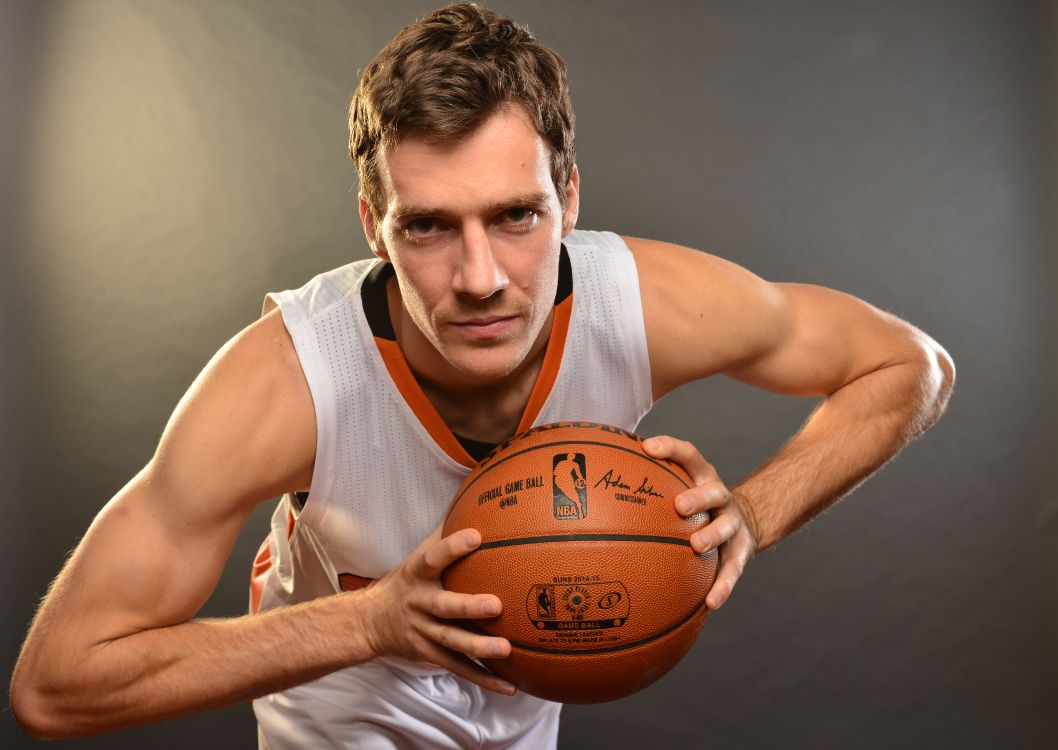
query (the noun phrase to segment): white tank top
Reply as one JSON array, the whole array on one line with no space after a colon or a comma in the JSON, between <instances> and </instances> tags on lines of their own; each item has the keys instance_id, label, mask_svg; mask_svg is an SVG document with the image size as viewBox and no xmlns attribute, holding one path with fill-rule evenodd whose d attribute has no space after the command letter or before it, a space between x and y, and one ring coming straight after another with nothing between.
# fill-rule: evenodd
<instances>
[{"instance_id":1,"label":"white tank top","mask_svg":"<svg viewBox=\"0 0 1058 750\"><path fill-rule=\"evenodd\" d=\"M418 387L394 339L380 279L385 262L371 259L351 263L319 275L300 288L266 295L265 311L278 305L297 352L314 402L317 430L317 452L308 498L303 507L293 492L283 496L273 517L272 531L255 560L251 589L252 612L357 588L395 567L440 523L455 492L475 463ZM637 272L632 254L619 236L608 232L574 231L565 238L551 334L543 364L517 431L550 422L579 420L612 424L632 431L652 405L651 381Z\"/></svg>"}]
</instances>

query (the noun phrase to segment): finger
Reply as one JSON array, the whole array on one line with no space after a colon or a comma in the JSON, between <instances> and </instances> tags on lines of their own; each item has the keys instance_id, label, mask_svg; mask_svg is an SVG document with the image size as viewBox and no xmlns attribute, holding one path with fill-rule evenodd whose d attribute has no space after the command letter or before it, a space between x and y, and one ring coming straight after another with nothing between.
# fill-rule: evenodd
<instances>
[{"instance_id":1,"label":"finger","mask_svg":"<svg viewBox=\"0 0 1058 750\"><path fill-rule=\"evenodd\" d=\"M740 578L750 555L749 544L739 545L735 543L730 543L725 548L720 570L706 599L706 604L709 609L714 610L719 609L729 597L735 585Z\"/></svg>"},{"instance_id":2,"label":"finger","mask_svg":"<svg viewBox=\"0 0 1058 750\"><path fill-rule=\"evenodd\" d=\"M443 570L456 560L477 548L481 542L480 533L475 529L462 529L426 547L422 554L417 557L412 566L412 572L418 577L426 579L437 579Z\"/></svg>"},{"instance_id":3,"label":"finger","mask_svg":"<svg viewBox=\"0 0 1058 750\"><path fill-rule=\"evenodd\" d=\"M431 641L452 651L481 659L490 658L505 658L510 655L511 647L508 639L477 634L463 628L454 623L446 621L431 620L420 626L420 632Z\"/></svg>"},{"instance_id":4,"label":"finger","mask_svg":"<svg viewBox=\"0 0 1058 750\"><path fill-rule=\"evenodd\" d=\"M715 469L702 455L692 443L665 435L648 438L642 445L648 454L656 458L663 458L671 460L677 463L685 469L696 485L705 482L717 479L718 475Z\"/></svg>"},{"instance_id":5,"label":"finger","mask_svg":"<svg viewBox=\"0 0 1058 750\"><path fill-rule=\"evenodd\" d=\"M507 695L512 695L518 690L513 684L481 668L461 653L454 652L429 641L424 647L427 660L487 690Z\"/></svg>"},{"instance_id":6,"label":"finger","mask_svg":"<svg viewBox=\"0 0 1058 750\"><path fill-rule=\"evenodd\" d=\"M719 515L709 523L690 536L690 542L693 550L699 554L704 554L711 549L719 547L734 537L742 526L741 518L736 514L730 513Z\"/></svg>"},{"instance_id":7,"label":"finger","mask_svg":"<svg viewBox=\"0 0 1058 750\"><path fill-rule=\"evenodd\" d=\"M425 609L432 615L439 618L454 619L471 619L496 617L502 613L502 602L497 596L489 594L466 594L439 589L433 592Z\"/></svg>"},{"instance_id":8,"label":"finger","mask_svg":"<svg viewBox=\"0 0 1058 750\"><path fill-rule=\"evenodd\" d=\"M676 511L685 516L690 516L708 510L724 506L731 501L731 493L721 481L717 480L690 488L679 493L674 498Z\"/></svg>"}]
</instances>

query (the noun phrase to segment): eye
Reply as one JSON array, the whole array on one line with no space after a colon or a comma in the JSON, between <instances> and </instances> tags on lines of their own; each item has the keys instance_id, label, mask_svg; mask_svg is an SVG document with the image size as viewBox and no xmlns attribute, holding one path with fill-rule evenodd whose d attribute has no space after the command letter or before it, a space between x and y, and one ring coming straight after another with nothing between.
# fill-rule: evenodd
<instances>
[{"instance_id":1,"label":"eye","mask_svg":"<svg viewBox=\"0 0 1058 750\"><path fill-rule=\"evenodd\" d=\"M406 222L402 227L402 234L408 239L414 241L427 239L435 235L441 230L437 219L430 217L419 217Z\"/></svg>"},{"instance_id":2,"label":"eye","mask_svg":"<svg viewBox=\"0 0 1058 750\"><path fill-rule=\"evenodd\" d=\"M525 207L515 207L504 212L503 219L505 223L514 228L523 230L532 228L536 223L539 215L537 211L533 209Z\"/></svg>"},{"instance_id":3,"label":"eye","mask_svg":"<svg viewBox=\"0 0 1058 750\"><path fill-rule=\"evenodd\" d=\"M428 218L420 218L409 223L408 227L411 231L422 234L427 234L434 228L436 223L435 220Z\"/></svg>"}]
</instances>

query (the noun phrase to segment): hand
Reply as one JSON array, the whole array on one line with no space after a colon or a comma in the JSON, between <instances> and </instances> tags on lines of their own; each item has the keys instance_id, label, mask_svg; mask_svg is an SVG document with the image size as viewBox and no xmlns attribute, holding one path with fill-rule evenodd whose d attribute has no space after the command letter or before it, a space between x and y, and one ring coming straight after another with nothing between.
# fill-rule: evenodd
<instances>
[{"instance_id":1,"label":"hand","mask_svg":"<svg viewBox=\"0 0 1058 750\"><path fill-rule=\"evenodd\" d=\"M510 654L510 642L505 638L485 636L473 633L450 620L457 619L491 618L500 615L502 605L498 597L488 594L469 595L445 590L440 581L441 572L450 564L477 548L481 542L480 533L474 529L462 529L442 539L440 525L398 566L363 591L372 603L366 610L365 634L373 656L392 656L431 662L486 689L508 695L515 693L515 686L485 670L467 657L504 658Z\"/></svg>"},{"instance_id":2,"label":"hand","mask_svg":"<svg viewBox=\"0 0 1058 750\"><path fill-rule=\"evenodd\" d=\"M717 576L706 600L708 609L716 610L727 600L741 574L758 547L759 536L751 526L751 519L743 513L732 493L720 479L715 469L691 443L668 436L657 436L644 441L643 446L647 453L656 458L670 459L684 468L692 479L694 486L677 494L674 499L676 512L686 517L709 510L711 520L691 535L690 542L695 553L703 554L714 548L718 548L719 566Z\"/></svg>"}]
</instances>

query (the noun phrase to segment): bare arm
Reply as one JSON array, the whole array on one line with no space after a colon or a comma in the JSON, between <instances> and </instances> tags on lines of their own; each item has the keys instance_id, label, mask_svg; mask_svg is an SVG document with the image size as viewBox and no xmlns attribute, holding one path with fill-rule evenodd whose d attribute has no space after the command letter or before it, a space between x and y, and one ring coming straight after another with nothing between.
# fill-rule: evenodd
<instances>
[{"instance_id":1,"label":"bare arm","mask_svg":"<svg viewBox=\"0 0 1058 750\"><path fill-rule=\"evenodd\" d=\"M240 333L215 356L178 405L150 462L103 508L52 587L30 629L12 679L11 698L16 717L29 732L42 737L74 736L104 731L232 704L297 684L384 653L401 653L417 659L435 654L429 644L396 639L411 617L393 602L434 574L427 561L442 565L463 538L431 539L408 562L419 567L383 578L376 586L258 615L219 620L192 620L215 586L239 531L255 504L287 491L309 486L316 444L313 403L291 343L277 309ZM487 597L461 597L433 601L433 614L441 616L477 616ZM495 647L497 639L473 638L449 631L437 633L471 654ZM464 663L450 664L453 654L441 653L434 662L468 673ZM468 676L484 682L481 670Z\"/></svg>"},{"instance_id":2,"label":"bare arm","mask_svg":"<svg viewBox=\"0 0 1058 750\"><path fill-rule=\"evenodd\" d=\"M953 387L956 369L948 353L928 335L908 323L850 295L815 285L767 282L743 268L713 255L663 243L626 238L639 268L655 399L687 382L720 373L763 389L788 395L826 397L801 428L773 457L731 489L759 550L775 544L858 485L941 416ZM720 530L706 527L692 543L702 550L723 544L737 532L735 522ZM719 602L726 598L752 550L717 580ZM691 513L718 506L702 492L697 495Z\"/></svg>"}]
</instances>

